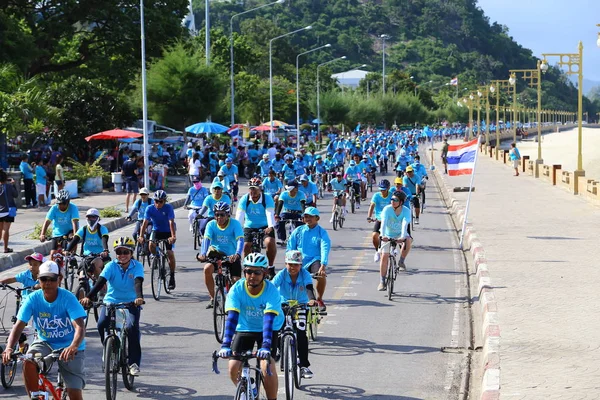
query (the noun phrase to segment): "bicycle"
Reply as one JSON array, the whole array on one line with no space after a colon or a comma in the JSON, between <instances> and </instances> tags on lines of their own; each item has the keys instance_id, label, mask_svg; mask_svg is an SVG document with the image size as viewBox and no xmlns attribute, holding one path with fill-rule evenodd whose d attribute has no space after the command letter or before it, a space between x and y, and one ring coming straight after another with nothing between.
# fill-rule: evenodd
<instances>
[{"instance_id":1,"label":"bicycle","mask_svg":"<svg viewBox=\"0 0 600 400\"><path fill-rule=\"evenodd\" d=\"M58 371L56 388L47 377L52 367L53 363L59 359L60 355L64 349L58 349L52 351L50 354L44 357L40 353L32 354L20 354L16 353L12 354L11 358L13 363L21 362L25 362L25 360L32 360L35 362L38 372L39 386L38 390L30 393L30 400L47 400L51 399L56 400L64 400L68 399L67 390L63 379L59 369Z\"/></svg>"},{"instance_id":2,"label":"bicycle","mask_svg":"<svg viewBox=\"0 0 600 400\"><path fill-rule=\"evenodd\" d=\"M354 187L353 182L349 182L348 187L348 194L350 199L351 211L354 215L355 212L356 200L356 195Z\"/></svg>"},{"instance_id":3,"label":"bicycle","mask_svg":"<svg viewBox=\"0 0 600 400\"><path fill-rule=\"evenodd\" d=\"M95 268L91 262L96 258L95 255L85 256L73 255L69 257L77 263L76 257L81 258L78 268L77 273L79 281L79 284L75 293L78 300L88 297L88 295L97 280L94 274L94 268ZM95 321L98 322L99 310L97 306L93 306L92 308ZM85 327L87 328L88 320L89 322L90 309L86 309L87 315L85 319ZM103 289L98 295L98 302L103 299L105 292ZM92 299L93 301L97 299Z\"/></svg>"},{"instance_id":4,"label":"bicycle","mask_svg":"<svg viewBox=\"0 0 600 400\"><path fill-rule=\"evenodd\" d=\"M395 239L390 239L390 250L388 267L386 279L387 283L387 288L388 298L391 302L394 291L394 283L397 277L400 267L399 267L396 259L397 251L397 245L400 244L400 248L399 253L401 253L403 249L404 245L404 241Z\"/></svg>"},{"instance_id":5,"label":"bicycle","mask_svg":"<svg viewBox=\"0 0 600 400\"><path fill-rule=\"evenodd\" d=\"M105 387L107 400L116 400L117 380L119 372L121 373L124 385L128 390L132 391L135 377L130 374L128 360L129 350L127 322L131 317L128 307L134 306L134 302L109 304L101 302L94 302L94 307L102 306L106 307L106 312L110 321L103 347L103 368L105 375Z\"/></svg>"},{"instance_id":6,"label":"bicycle","mask_svg":"<svg viewBox=\"0 0 600 400\"><path fill-rule=\"evenodd\" d=\"M145 271L146 266L150 267L150 256L149 247L148 242L149 244L149 238L153 228L152 223L148 223L146 230L147 231L143 233L144 237L144 241L141 245L136 239L135 260L142 262ZM138 234L142 234L141 232Z\"/></svg>"},{"instance_id":7,"label":"bicycle","mask_svg":"<svg viewBox=\"0 0 600 400\"><path fill-rule=\"evenodd\" d=\"M258 359L256 353L251 351L236 355L242 363L242 368L236 390L234 400L259 400L268 399L264 387L264 377L258 363ZM220 357L216 350L212 354L212 369L215 374L220 374L217 364L217 362ZM253 359L257 359L257 366L251 366L249 361ZM267 374L271 377L270 362L267 366ZM250 375L254 372L254 377Z\"/></svg>"},{"instance_id":8,"label":"bicycle","mask_svg":"<svg viewBox=\"0 0 600 400\"><path fill-rule=\"evenodd\" d=\"M168 284L171 274L170 268L167 268L168 260L166 247L167 239L156 240L156 254L150 256L151 272L151 283L153 298L158 301L160 300L161 292L161 285L167 294L172 293L168 288Z\"/></svg>"},{"instance_id":9,"label":"bicycle","mask_svg":"<svg viewBox=\"0 0 600 400\"><path fill-rule=\"evenodd\" d=\"M287 303L283 303L282 307L285 319L285 322L281 330L279 342L280 368L284 375L286 400L293 400L294 392L294 388L300 388L301 380L301 369L298 364L297 339L296 328L294 322L297 318L298 311L306 307L293 300L288 300Z\"/></svg>"},{"instance_id":10,"label":"bicycle","mask_svg":"<svg viewBox=\"0 0 600 400\"><path fill-rule=\"evenodd\" d=\"M300 211L287 211L286 214L291 214L294 216L291 218L287 218L283 219L282 218L280 222L284 224L286 233L286 240L282 242L283 247L287 246L287 243L291 235L295 228L301 224L301 220L298 217L302 216Z\"/></svg>"},{"instance_id":11,"label":"bicycle","mask_svg":"<svg viewBox=\"0 0 600 400\"><path fill-rule=\"evenodd\" d=\"M198 214L199 208L192 207L188 207L188 209L193 210L195 210L197 214L196 215L194 221L192 225L192 229L194 240L194 250L197 250L199 246L200 247L202 243L203 237L200 226L200 221L208 218Z\"/></svg>"},{"instance_id":12,"label":"bicycle","mask_svg":"<svg viewBox=\"0 0 600 400\"><path fill-rule=\"evenodd\" d=\"M410 226L412 232L414 229L414 223L416 216L416 212L414 203L416 196L411 196L410 200L409 201L410 205L411 219Z\"/></svg>"},{"instance_id":13,"label":"bicycle","mask_svg":"<svg viewBox=\"0 0 600 400\"><path fill-rule=\"evenodd\" d=\"M319 199L323 199L324 198L325 184L323 178L323 174L321 173L317 173L316 176L316 183L318 190L318 197Z\"/></svg>"},{"instance_id":14,"label":"bicycle","mask_svg":"<svg viewBox=\"0 0 600 400\"><path fill-rule=\"evenodd\" d=\"M5 365L3 364L0 365L0 379L3 387L7 389L11 386L16 375L18 361L15 360ZM14 287L8 284L0 284L0 288L3 290L9 290L15 293L16 303L15 312L11 319L11 323L14 324L17 320L17 315L21 305L23 297L23 291L32 290L32 287L26 287L20 288ZM19 347L13 355L25 354L29 347L27 334L24 331L19 338ZM25 327L30 331L33 327Z\"/></svg>"},{"instance_id":15,"label":"bicycle","mask_svg":"<svg viewBox=\"0 0 600 400\"><path fill-rule=\"evenodd\" d=\"M316 341L318 336L318 326L322 320L322 316L318 308L318 304L316 303L307 307L307 324L309 336L312 341ZM312 278L316 280L321 278L321 276L317 274L311 274Z\"/></svg>"},{"instance_id":16,"label":"bicycle","mask_svg":"<svg viewBox=\"0 0 600 400\"><path fill-rule=\"evenodd\" d=\"M333 217L333 229L337 231L338 224L340 228L342 228L345 220L345 215L341 203L342 203L341 198L345 193L341 191L334 192L335 200L335 205Z\"/></svg>"},{"instance_id":17,"label":"bicycle","mask_svg":"<svg viewBox=\"0 0 600 400\"><path fill-rule=\"evenodd\" d=\"M423 213L425 209L425 201L426 197L425 193L426 185L426 178L423 178L421 181L420 188L419 192L421 213Z\"/></svg>"},{"instance_id":18,"label":"bicycle","mask_svg":"<svg viewBox=\"0 0 600 400\"><path fill-rule=\"evenodd\" d=\"M215 295L213 301L213 321L215 336L218 343L222 343L224 335L226 318L225 303L227 294L233 284L228 266L222 265L223 261L226 261L230 258L227 256L217 257L209 258L208 262L214 264L216 273L215 280Z\"/></svg>"},{"instance_id":19,"label":"bicycle","mask_svg":"<svg viewBox=\"0 0 600 400\"><path fill-rule=\"evenodd\" d=\"M258 253L262 252L262 250L264 247L264 239L266 235L264 231L265 230L259 230L251 232L252 242L252 252Z\"/></svg>"}]
</instances>

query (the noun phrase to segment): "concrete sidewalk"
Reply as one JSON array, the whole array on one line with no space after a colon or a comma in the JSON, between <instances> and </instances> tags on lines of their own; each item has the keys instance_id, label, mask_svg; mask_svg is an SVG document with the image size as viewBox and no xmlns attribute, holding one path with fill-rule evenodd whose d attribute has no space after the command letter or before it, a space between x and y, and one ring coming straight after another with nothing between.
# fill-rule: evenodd
<instances>
[{"instance_id":1,"label":"concrete sidewalk","mask_svg":"<svg viewBox=\"0 0 600 400\"><path fill-rule=\"evenodd\" d=\"M15 222L11 225L9 243L9 247L13 249L13 253L0 253L0 272L21 264L25 256L35 251L45 254L50 252L51 242L42 243L38 241L27 237L33 233L35 224L43 224L49 207L37 209L19 209ZM125 210L125 193L105 192L100 194L94 194L71 200L79 208L80 216L80 227L85 221L85 212L91 208L103 209L109 207L114 207L123 212L120 218L102 218L101 223L111 231L127 225ZM187 191L187 186L184 178L179 179L170 177L170 187L166 190L171 200L171 204L176 208L183 205Z\"/></svg>"},{"instance_id":2,"label":"concrete sidewalk","mask_svg":"<svg viewBox=\"0 0 600 400\"><path fill-rule=\"evenodd\" d=\"M468 221L477 231L477 239L485 250L485 258L497 304L500 330L500 389L502 398L529 399L571 399L598 398L598 360L600 356L600 325L593 310L599 297L597 283L600 279L600 270L596 267L600 253L595 234L600 218L597 208L584 200L525 174L515 177L511 168L479 154ZM442 179L439 186L464 206L468 193L452 193L452 187L469 186L470 176L450 177L444 175L439 160L439 151L435 151L435 162ZM478 249L470 249L474 256Z\"/></svg>"}]
</instances>

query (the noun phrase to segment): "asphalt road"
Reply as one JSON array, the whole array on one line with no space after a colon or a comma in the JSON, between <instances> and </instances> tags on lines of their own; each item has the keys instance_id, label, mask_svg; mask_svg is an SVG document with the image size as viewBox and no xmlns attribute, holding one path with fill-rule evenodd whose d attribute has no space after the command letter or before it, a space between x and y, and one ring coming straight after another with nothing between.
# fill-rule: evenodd
<instances>
[{"instance_id":1,"label":"asphalt road","mask_svg":"<svg viewBox=\"0 0 600 400\"><path fill-rule=\"evenodd\" d=\"M397 278L394 301L387 300L386 293L377 291L378 265L373 262L373 251L370 239L372 225L366 222L367 205L348 217L343 229L334 232L329 224L331 195L320 202L321 225L328 228L332 241L328 286L325 298L329 314L320 325L318 341L310 343L310 358L315 378L303 381L302 391L296 391L296 399L458 399L466 356L459 349L467 345L469 320L464 267L449 218L432 182L428 190L428 207L414 233L414 247L406 262L408 270ZM191 236L187 229L187 211L180 209L175 212L179 231L176 252L178 268L176 291L157 302L152 298L148 273L145 288L147 302L142 313L141 324L143 354L140 377L135 380L135 392L128 392L119 381L118 399L231 399L235 389L228 378L226 362L220 360L221 375L212 373L210 355L218 346L213 333L211 310L205 310L208 298L204 284L201 265L195 259ZM101 348L97 333L91 322L87 335L86 365L88 381L84 394L87 399L105 399L104 377L101 371ZM0 389L0 398L23 398L24 391L20 375L10 390ZM131 233L131 226L111 233L111 238ZM277 257L277 269L281 269L283 252L281 247ZM283 379L280 375L279 398L284 398ZM5 317L8 321L13 300L11 296ZM14 274L17 268L0 275L5 276Z\"/></svg>"}]
</instances>

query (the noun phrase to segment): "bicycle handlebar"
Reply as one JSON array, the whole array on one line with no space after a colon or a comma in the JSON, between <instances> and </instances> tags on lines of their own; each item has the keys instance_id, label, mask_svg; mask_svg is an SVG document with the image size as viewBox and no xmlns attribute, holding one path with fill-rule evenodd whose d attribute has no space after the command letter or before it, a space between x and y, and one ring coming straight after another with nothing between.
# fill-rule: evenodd
<instances>
[{"instance_id":1,"label":"bicycle handlebar","mask_svg":"<svg viewBox=\"0 0 600 400\"><path fill-rule=\"evenodd\" d=\"M2 290L8 289L14 292L20 292L26 290L33 290L33 287L31 286L27 286L19 288L12 286L9 284L0 283L0 288L2 288Z\"/></svg>"},{"instance_id":2,"label":"bicycle handlebar","mask_svg":"<svg viewBox=\"0 0 600 400\"><path fill-rule=\"evenodd\" d=\"M246 362L252 359L257 359L257 352L251 351L253 350L249 350L243 353L232 353L232 357L237 357L241 359L238 361ZM220 374L217 364L218 358L224 358L219 356L218 351L214 350L211 356L213 361L212 366L213 372L216 374ZM272 375L270 368L270 363L267 363L267 375L270 376Z\"/></svg>"}]
</instances>

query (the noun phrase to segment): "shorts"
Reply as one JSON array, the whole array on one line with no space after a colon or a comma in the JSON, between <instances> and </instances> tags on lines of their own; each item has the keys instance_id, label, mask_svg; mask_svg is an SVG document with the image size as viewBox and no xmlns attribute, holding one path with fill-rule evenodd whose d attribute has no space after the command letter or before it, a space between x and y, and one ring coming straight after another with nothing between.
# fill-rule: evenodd
<instances>
[{"instance_id":1,"label":"shorts","mask_svg":"<svg viewBox=\"0 0 600 400\"><path fill-rule=\"evenodd\" d=\"M139 193L139 185L137 180L129 180L127 181L126 182L126 192L128 193L132 193L136 194Z\"/></svg>"},{"instance_id":2,"label":"shorts","mask_svg":"<svg viewBox=\"0 0 600 400\"><path fill-rule=\"evenodd\" d=\"M56 179L55 184L60 187L63 183L63 181L61 180L57 180Z\"/></svg>"},{"instance_id":3,"label":"shorts","mask_svg":"<svg viewBox=\"0 0 600 400\"><path fill-rule=\"evenodd\" d=\"M414 208L420 208L419 196L415 195L413 195L411 199L411 200L413 204Z\"/></svg>"},{"instance_id":4,"label":"shorts","mask_svg":"<svg viewBox=\"0 0 600 400\"><path fill-rule=\"evenodd\" d=\"M380 243L380 250L381 254L388 254L390 253L391 245L391 241L381 241ZM398 243L397 246L398 249L400 244L400 243ZM409 238L407 237L403 238L405 239Z\"/></svg>"},{"instance_id":5,"label":"shorts","mask_svg":"<svg viewBox=\"0 0 600 400\"><path fill-rule=\"evenodd\" d=\"M513 169L514 167L515 169L519 167L519 161L517 158L516 160L512 160L513 165Z\"/></svg>"},{"instance_id":6,"label":"shorts","mask_svg":"<svg viewBox=\"0 0 600 400\"><path fill-rule=\"evenodd\" d=\"M150 236L150 241L154 241L163 240L169 239L171 237L171 233L169 232L162 232L152 231L151 235ZM173 250L174 245L167 242L165 242L166 248L169 251Z\"/></svg>"},{"instance_id":7,"label":"shorts","mask_svg":"<svg viewBox=\"0 0 600 400\"><path fill-rule=\"evenodd\" d=\"M3 222L10 223L14 222L15 218L16 217L11 217L7 215L3 217L0 217L0 222Z\"/></svg>"},{"instance_id":8,"label":"shorts","mask_svg":"<svg viewBox=\"0 0 600 400\"><path fill-rule=\"evenodd\" d=\"M236 354L243 353L254 349L255 343L259 349L262 345L262 332L236 332L233 339L231 348L233 353ZM279 338L279 331L274 330L272 334L271 347L271 354L273 357L277 354ZM231 359L235 359L239 360L240 359L234 356Z\"/></svg>"},{"instance_id":9,"label":"shorts","mask_svg":"<svg viewBox=\"0 0 600 400\"><path fill-rule=\"evenodd\" d=\"M58 367L67 388L74 389L83 390L85 386L85 381L84 362L85 358L84 351L78 351L74 359L68 362L58 361ZM41 341L34 341L29 348L28 353L29 354L41 353L43 357L49 355L53 350L48 343Z\"/></svg>"},{"instance_id":10,"label":"shorts","mask_svg":"<svg viewBox=\"0 0 600 400\"><path fill-rule=\"evenodd\" d=\"M37 196L46 196L46 184L36 184L36 192Z\"/></svg>"},{"instance_id":11,"label":"shorts","mask_svg":"<svg viewBox=\"0 0 600 400\"><path fill-rule=\"evenodd\" d=\"M251 243L253 239L253 237L252 233L258 231L263 231L268 227L264 227L260 228L243 228L244 234L244 239L245 243ZM265 238L270 237L274 239L275 239L275 231L273 228L270 233L264 235Z\"/></svg>"},{"instance_id":12,"label":"shorts","mask_svg":"<svg viewBox=\"0 0 600 400\"><path fill-rule=\"evenodd\" d=\"M381 223L381 221L380 220L376 220L374 223L373 231L372 232L380 233Z\"/></svg>"},{"instance_id":13,"label":"shorts","mask_svg":"<svg viewBox=\"0 0 600 400\"><path fill-rule=\"evenodd\" d=\"M241 277L241 256L236 262L232 263L228 261L223 261L221 265L227 267L229 270L231 276L236 277ZM217 266L213 263L213 267L216 271Z\"/></svg>"},{"instance_id":14,"label":"shorts","mask_svg":"<svg viewBox=\"0 0 600 400\"><path fill-rule=\"evenodd\" d=\"M61 238L64 236L68 236L73 234L73 230L70 230L64 235L52 238L52 250L57 250L58 248L59 241L63 239Z\"/></svg>"},{"instance_id":15,"label":"shorts","mask_svg":"<svg viewBox=\"0 0 600 400\"><path fill-rule=\"evenodd\" d=\"M309 273L314 274L318 272L321 266L321 264L320 260L316 260L312 262L307 266L305 267L308 271Z\"/></svg>"}]
</instances>

